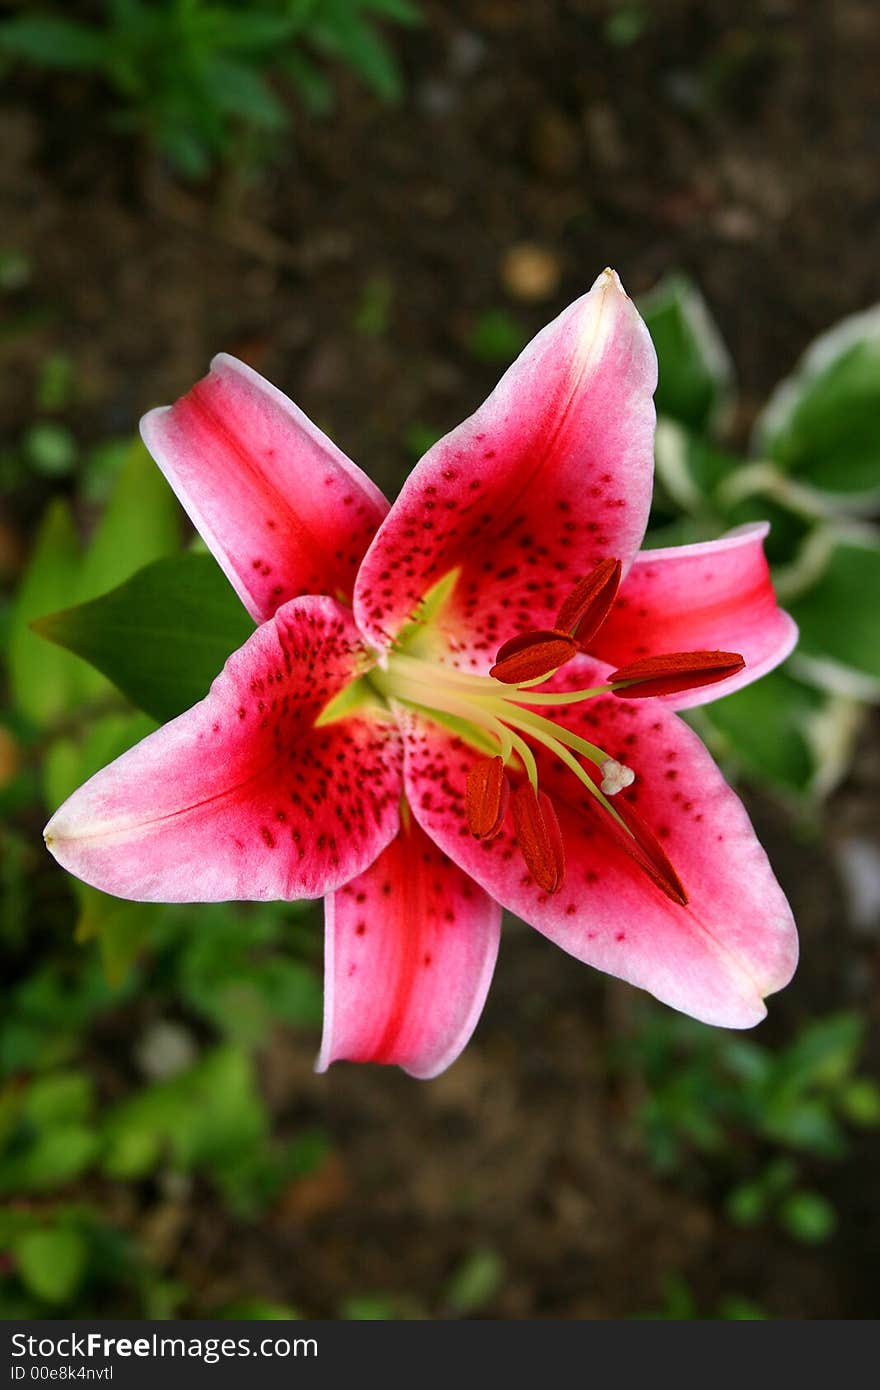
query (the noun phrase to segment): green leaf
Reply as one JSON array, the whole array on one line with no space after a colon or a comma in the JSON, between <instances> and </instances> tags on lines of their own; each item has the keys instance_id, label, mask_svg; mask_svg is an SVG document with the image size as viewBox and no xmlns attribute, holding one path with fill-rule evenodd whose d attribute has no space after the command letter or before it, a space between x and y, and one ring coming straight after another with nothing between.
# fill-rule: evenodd
<instances>
[{"instance_id":1,"label":"green leaf","mask_svg":"<svg viewBox=\"0 0 880 1390\"><path fill-rule=\"evenodd\" d=\"M285 127L288 120L287 111L266 81L250 67L243 63L218 58L213 60L203 73L210 99L215 102L218 110L233 116L240 117L263 130L276 131Z\"/></svg>"},{"instance_id":2,"label":"green leaf","mask_svg":"<svg viewBox=\"0 0 880 1390\"><path fill-rule=\"evenodd\" d=\"M37 533L36 541L11 613L9 644L9 671L13 701L17 709L41 728L50 725L68 712L77 692L78 666L67 653L47 648L29 628L28 623L68 600L75 588L79 562L79 544L70 512L64 500L56 499L48 508Z\"/></svg>"},{"instance_id":3,"label":"green leaf","mask_svg":"<svg viewBox=\"0 0 880 1390\"><path fill-rule=\"evenodd\" d=\"M356 332L367 337L380 337L387 334L394 295L394 286L387 276L379 274L370 277L364 286L359 304L354 314L353 323Z\"/></svg>"},{"instance_id":4,"label":"green leaf","mask_svg":"<svg viewBox=\"0 0 880 1390\"><path fill-rule=\"evenodd\" d=\"M725 1208L728 1216L735 1224L748 1227L756 1225L764 1218L767 1208L767 1197L760 1182L740 1184L729 1193L725 1203Z\"/></svg>"},{"instance_id":5,"label":"green leaf","mask_svg":"<svg viewBox=\"0 0 880 1390\"><path fill-rule=\"evenodd\" d=\"M768 1315L762 1308L747 1297L737 1294L724 1295L719 1301L718 1310L718 1318L725 1320L767 1320Z\"/></svg>"},{"instance_id":6,"label":"green leaf","mask_svg":"<svg viewBox=\"0 0 880 1390\"><path fill-rule=\"evenodd\" d=\"M695 1298L686 1280L680 1275L674 1273L664 1276L662 1283L663 1303L659 1309L640 1315L643 1319L656 1320L697 1320L699 1315Z\"/></svg>"},{"instance_id":7,"label":"green leaf","mask_svg":"<svg viewBox=\"0 0 880 1390\"><path fill-rule=\"evenodd\" d=\"M126 579L142 567L160 558L172 555L180 548L181 514L179 506L167 483L140 440L131 443L102 518L84 560L76 596L80 602L92 599Z\"/></svg>"},{"instance_id":8,"label":"green leaf","mask_svg":"<svg viewBox=\"0 0 880 1390\"><path fill-rule=\"evenodd\" d=\"M64 425L50 421L43 421L35 424L26 432L23 441L24 450L35 471L47 477L65 476L73 470L77 459L77 445L71 433Z\"/></svg>"},{"instance_id":9,"label":"green leaf","mask_svg":"<svg viewBox=\"0 0 880 1390\"><path fill-rule=\"evenodd\" d=\"M31 1293L48 1303L59 1304L70 1300L79 1287L87 1265L88 1251L86 1240L78 1231L63 1226L55 1229L33 1230L22 1234L13 1243L12 1252L21 1280Z\"/></svg>"},{"instance_id":10,"label":"green leaf","mask_svg":"<svg viewBox=\"0 0 880 1390\"><path fill-rule=\"evenodd\" d=\"M60 1187L77 1178L94 1162L100 1148L100 1138L93 1129L84 1124L71 1122L56 1125L37 1134L31 1143L21 1150L0 1159L0 1191L11 1193L49 1190Z\"/></svg>"},{"instance_id":11,"label":"green leaf","mask_svg":"<svg viewBox=\"0 0 880 1390\"><path fill-rule=\"evenodd\" d=\"M811 1021L777 1059L774 1085L783 1084L790 1090L807 1088L834 1089L846 1080L853 1070L864 1041L865 1021L856 1011L844 1011Z\"/></svg>"},{"instance_id":12,"label":"green leaf","mask_svg":"<svg viewBox=\"0 0 880 1390\"><path fill-rule=\"evenodd\" d=\"M876 425L880 414L880 305L847 319L814 341L792 375L778 386L756 425L756 450L819 490L849 499L854 505L868 504L880 494L880 434Z\"/></svg>"},{"instance_id":13,"label":"green leaf","mask_svg":"<svg viewBox=\"0 0 880 1390\"><path fill-rule=\"evenodd\" d=\"M765 1135L775 1141L796 1149L814 1153L827 1158L841 1158L846 1152L845 1138L827 1103L820 1099L789 1100L772 1096L766 1103L762 1126Z\"/></svg>"},{"instance_id":14,"label":"green leaf","mask_svg":"<svg viewBox=\"0 0 880 1390\"><path fill-rule=\"evenodd\" d=\"M130 1147L126 1156L126 1133L133 1130L137 1135L137 1158L146 1162L149 1135L155 1142L155 1155L167 1150L180 1171L205 1170L230 1192L234 1192L254 1157L268 1143L268 1115L256 1088L251 1064L243 1052L231 1047L217 1049L192 1068L145 1090L121 1106L111 1115L107 1130L108 1152L118 1172L126 1157L132 1162Z\"/></svg>"},{"instance_id":15,"label":"green leaf","mask_svg":"<svg viewBox=\"0 0 880 1390\"><path fill-rule=\"evenodd\" d=\"M266 6L253 6L254 11L264 9L262 13L217 6L204 9L201 13L192 6L196 39L211 45L214 49L247 52L272 51L290 39L297 30L297 21L294 15L266 13Z\"/></svg>"},{"instance_id":16,"label":"green leaf","mask_svg":"<svg viewBox=\"0 0 880 1390\"><path fill-rule=\"evenodd\" d=\"M50 615L34 625L41 635L87 659L136 704L162 723L201 699L230 654L246 641L254 626L212 558L188 554L158 561L146 567L116 589L94 601Z\"/></svg>"},{"instance_id":17,"label":"green leaf","mask_svg":"<svg viewBox=\"0 0 880 1390\"><path fill-rule=\"evenodd\" d=\"M94 1094L93 1082L87 1074L79 1072L59 1072L33 1082L28 1089L22 1107L22 1113L30 1123L39 1128L51 1127L62 1123L84 1121L93 1108Z\"/></svg>"},{"instance_id":18,"label":"green leaf","mask_svg":"<svg viewBox=\"0 0 880 1390\"><path fill-rule=\"evenodd\" d=\"M845 1117L853 1124L863 1127L880 1127L880 1088L872 1079L865 1077L858 1077L847 1084L842 1091L839 1100L840 1108Z\"/></svg>"},{"instance_id":19,"label":"green leaf","mask_svg":"<svg viewBox=\"0 0 880 1390\"><path fill-rule=\"evenodd\" d=\"M837 1215L831 1203L817 1191L798 1190L790 1194L782 1203L779 1212L781 1222L791 1235L803 1243L818 1244L827 1241L834 1233L837 1227Z\"/></svg>"},{"instance_id":20,"label":"green leaf","mask_svg":"<svg viewBox=\"0 0 880 1390\"><path fill-rule=\"evenodd\" d=\"M326 115L333 107L333 86L329 79L316 65L296 49L279 55L278 61L280 69L287 74L294 83L307 110L315 115Z\"/></svg>"},{"instance_id":21,"label":"green leaf","mask_svg":"<svg viewBox=\"0 0 880 1390\"><path fill-rule=\"evenodd\" d=\"M322 51L345 62L381 97L390 102L399 100L402 94L402 84L397 65L390 51L382 39L358 13L348 0L326 0L318 15L309 27L309 39Z\"/></svg>"},{"instance_id":22,"label":"green leaf","mask_svg":"<svg viewBox=\"0 0 880 1390\"><path fill-rule=\"evenodd\" d=\"M489 364L510 361L518 354L524 345L527 336L518 321L506 309L491 309L484 312L473 326L467 337L465 346L470 355L478 361Z\"/></svg>"},{"instance_id":23,"label":"green leaf","mask_svg":"<svg viewBox=\"0 0 880 1390\"><path fill-rule=\"evenodd\" d=\"M339 1316L344 1320L384 1321L395 1320L398 1315L398 1304L395 1297L381 1294L354 1295L342 1302Z\"/></svg>"},{"instance_id":24,"label":"green leaf","mask_svg":"<svg viewBox=\"0 0 880 1390\"><path fill-rule=\"evenodd\" d=\"M770 1054L762 1047L749 1040L734 1035L727 1040L721 1054L725 1069L747 1086L759 1086L766 1081L772 1065Z\"/></svg>"},{"instance_id":25,"label":"green leaf","mask_svg":"<svg viewBox=\"0 0 880 1390\"><path fill-rule=\"evenodd\" d=\"M177 172L186 178L196 181L207 177L211 169L212 159L211 152L206 141L194 131L170 123L155 138L160 150Z\"/></svg>"},{"instance_id":26,"label":"green leaf","mask_svg":"<svg viewBox=\"0 0 880 1390\"><path fill-rule=\"evenodd\" d=\"M655 459L657 480L673 503L684 512L698 515L707 513L711 516L717 505L715 494L720 485L736 474L742 462L735 455L727 453L668 417L661 417L658 421L655 439Z\"/></svg>"},{"instance_id":27,"label":"green leaf","mask_svg":"<svg viewBox=\"0 0 880 1390\"><path fill-rule=\"evenodd\" d=\"M35 393L35 402L39 410L53 412L62 410L69 404L74 393L75 372L73 359L67 353L53 352L42 362Z\"/></svg>"},{"instance_id":28,"label":"green leaf","mask_svg":"<svg viewBox=\"0 0 880 1390\"><path fill-rule=\"evenodd\" d=\"M163 911L162 904L135 902L115 898L88 885L77 882L76 891L80 906L75 936L77 942L82 943L95 939L99 945L104 973L109 984L115 988L123 983L152 934Z\"/></svg>"},{"instance_id":29,"label":"green leaf","mask_svg":"<svg viewBox=\"0 0 880 1390\"><path fill-rule=\"evenodd\" d=\"M650 22L650 12L640 5L629 0L629 2L611 11L604 20L603 33L606 41L614 47L625 48L636 42L642 35Z\"/></svg>"},{"instance_id":30,"label":"green leaf","mask_svg":"<svg viewBox=\"0 0 880 1390\"><path fill-rule=\"evenodd\" d=\"M57 501L49 507L13 613L11 652L13 690L19 707L41 726L55 722L86 700L96 699L107 692L106 682L85 664L47 648L27 626L31 619L39 619L73 599L89 599L132 574L136 568L179 548L180 513L175 498L139 440L130 445L106 509L84 558L80 551L73 522L65 503Z\"/></svg>"},{"instance_id":31,"label":"green leaf","mask_svg":"<svg viewBox=\"0 0 880 1390\"><path fill-rule=\"evenodd\" d=\"M710 741L714 741L717 751L729 754L750 775L803 795L809 789L818 768L809 737L810 722L823 705L823 696L815 689L793 678L786 668L778 669L739 691L715 701L701 712L695 721L700 728L708 726ZM711 732L721 736L721 741L711 740Z\"/></svg>"},{"instance_id":32,"label":"green leaf","mask_svg":"<svg viewBox=\"0 0 880 1390\"><path fill-rule=\"evenodd\" d=\"M363 7L365 11L387 18L407 27L415 27L424 23L423 18L417 6L409 0L364 0Z\"/></svg>"},{"instance_id":33,"label":"green leaf","mask_svg":"<svg viewBox=\"0 0 880 1390\"><path fill-rule=\"evenodd\" d=\"M505 1267L501 1257L492 1249L480 1249L471 1253L453 1274L446 1292L446 1301L451 1311L459 1316L466 1316L480 1310L495 1297L504 1279Z\"/></svg>"},{"instance_id":34,"label":"green leaf","mask_svg":"<svg viewBox=\"0 0 880 1390\"><path fill-rule=\"evenodd\" d=\"M128 458L132 440L129 436L107 438L89 448L78 470L78 480L79 496L88 504L96 505L105 503Z\"/></svg>"},{"instance_id":35,"label":"green leaf","mask_svg":"<svg viewBox=\"0 0 880 1390\"><path fill-rule=\"evenodd\" d=\"M190 994L194 1003L229 1038L245 1046L260 1043L275 1022L280 1020L295 1026L314 1026L320 1023L322 1014L322 994L320 982L314 970L302 962L277 957L254 962L236 955L225 965L221 963L199 991L197 980L190 984Z\"/></svg>"},{"instance_id":36,"label":"green leaf","mask_svg":"<svg viewBox=\"0 0 880 1390\"><path fill-rule=\"evenodd\" d=\"M103 1159L102 1166L108 1176L122 1180L135 1181L148 1175L155 1167L160 1157L160 1135L156 1130L148 1127L140 1127L135 1123L118 1125L111 1132Z\"/></svg>"},{"instance_id":37,"label":"green leaf","mask_svg":"<svg viewBox=\"0 0 880 1390\"><path fill-rule=\"evenodd\" d=\"M831 543L821 572L813 585L805 593L786 603L800 630L797 659L806 674L828 689L867 700L880 699L880 542L867 530L865 536L840 536Z\"/></svg>"},{"instance_id":38,"label":"green leaf","mask_svg":"<svg viewBox=\"0 0 880 1390\"><path fill-rule=\"evenodd\" d=\"M94 69L103 63L107 49L107 37L96 29L73 22L49 16L22 16L8 20L0 26L0 50L35 63L53 67L76 69Z\"/></svg>"},{"instance_id":39,"label":"green leaf","mask_svg":"<svg viewBox=\"0 0 880 1390\"><path fill-rule=\"evenodd\" d=\"M727 351L698 289L686 276L674 275L665 278L653 291L641 300L639 306L658 355L659 381L655 398L658 412L698 431L706 429L716 422L733 392L733 370Z\"/></svg>"}]
</instances>

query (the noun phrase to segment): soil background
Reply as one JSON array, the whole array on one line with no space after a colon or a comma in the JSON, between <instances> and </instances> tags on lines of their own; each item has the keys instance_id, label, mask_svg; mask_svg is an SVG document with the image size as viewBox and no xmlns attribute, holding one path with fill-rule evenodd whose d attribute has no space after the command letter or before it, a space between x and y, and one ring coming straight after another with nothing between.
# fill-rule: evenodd
<instances>
[{"instance_id":1,"label":"soil background","mask_svg":"<svg viewBox=\"0 0 880 1390\"><path fill-rule=\"evenodd\" d=\"M343 72L334 116L318 123L298 112L281 158L260 176L220 175L208 186L188 187L125 138L108 134L105 109L81 79L14 76L0 110L2 243L27 249L34 273L14 307L32 321L0 343L0 411L10 439L28 424L36 368L49 350L70 354L82 385L71 423L84 442L131 430L142 411L180 395L221 349L243 357L284 389L393 496L416 456L415 435L449 429L483 400L501 371L468 348L481 315L503 307L530 335L610 263L636 296L670 269L686 269L702 287L733 353L743 397L737 432L744 440L754 411L818 331L880 299L880 15L873 0L759 0L656 3L638 40L615 46L605 36L611 5L583 0L427 0L425 27L392 36L407 82L402 106L386 108ZM335 1158L260 1224L235 1223L199 1188L156 1236L193 1292L192 1316L245 1288L333 1317L348 1296L385 1290L440 1313L450 1272L475 1248L497 1252L507 1273L485 1313L498 1318L619 1318L657 1308L670 1273L686 1279L705 1315L732 1289L783 1318L877 1316L878 1139L856 1138L851 1159L816 1175L841 1217L837 1237L814 1250L772 1232L745 1233L726 1221L710 1169L684 1184L655 1177L631 1130L629 1099L607 1059L634 1006L633 993L578 965L521 925L510 923L484 1018L463 1058L442 1078L424 1086L388 1070L340 1066L318 1079L311 1072L317 1037L283 1034L264 1056L264 1085L279 1127L317 1122L334 1138ZM761 1040L786 1039L805 1017L850 1006L870 1016L877 1062L878 932L854 927L833 851L841 835L878 835L880 747L876 722L864 739L852 773L828 803L818 840L773 801L746 787L749 807L801 925L804 961L793 985L774 1003ZM37 478L19 492L3 522L6 570L15 572L47 496ZM547 285L529 291L509 253L524 242L539 249ZM380 331L363 331L364 304L382 303ZM123 1017L107 1032L108 1059L127 1027Z\"/></svg>"}]
</instances>

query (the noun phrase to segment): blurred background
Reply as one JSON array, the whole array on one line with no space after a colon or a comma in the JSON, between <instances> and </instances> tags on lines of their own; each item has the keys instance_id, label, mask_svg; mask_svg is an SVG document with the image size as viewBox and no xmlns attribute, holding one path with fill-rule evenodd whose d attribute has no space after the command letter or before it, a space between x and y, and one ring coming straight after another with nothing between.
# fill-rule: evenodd
<instances>
[{"instance_id":1,"label":"blurred background","mask_svg":"<svg viewBox=\"0 0 880 1390\"><path fill-rule=\"evenodd\" d=\"M875 526L880 496L880 98L880 17L872 0L455 0L79 0L0 4L0 582L0 952L0 1312L3 1316L871 1318L878 1315L880 859L880 554ZM703 539L756 516L773 520L770 551L780 592L802 627L802 647L781 672L701 713L696 725L744 797L800 923L803 965L762 1026L748 1035L708 1030L575 963L517 922L508 921L486 1013L466 1054L434 1083L344 1064L312 1074L320 1032L322 925L317 904L154 908L111 900L68 879L42 849L46 813L86 776L152 727L101 674L30 630L30 621L111 590L145 564L190 546L193 534L135 438L138 416L186 390L220 349L242 357L284 389L393 496L423 449L477 406L526 340L609 264L646 313L660 356L658 475L650 543Z\"/></svg>"}]
</instances>

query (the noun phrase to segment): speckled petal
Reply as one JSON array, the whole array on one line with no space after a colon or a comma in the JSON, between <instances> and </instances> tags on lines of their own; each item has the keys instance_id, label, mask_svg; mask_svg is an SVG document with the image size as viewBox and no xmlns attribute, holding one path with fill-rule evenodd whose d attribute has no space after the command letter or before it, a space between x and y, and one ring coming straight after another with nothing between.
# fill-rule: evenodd
<instances>
[{"instance_id":1,"label":"speckled petal","mask_svg":"<svg viewBox=\"0 0 880 1390\"><path fill-rule=\"evenodd\" d=\"M511 367L482 408L428 451L411 475L365 557L355 588L355 610L361 630L378 646L386 645L411 615L422 596L452 572L457 572L456 588L437 619L454 664L487 671L500 644L521 631L553 627L557 613L578 582L603 558L618 557L627 566L641 543L651 499L656 358L647 330L613 272L606 270L591 290L540 332Z\"/></svg>"},{"instance_id":2,"label":"speckled petal","mask_svg":"<svg viewBox=\"0 0 880 1390\"><path fill-rule=\"evenodd\" d=\"M149 411L140 424L143 439L197 528L254 619L267 620L281 604L300 594L323 594L350 598L357 568L389 505L377 487L279 390L237 359L222 353L213 359L210 373L173 405Z\"/></svg>"},{"instance_id":3,"label":"speckled petal","mask_svg":"<svg viewBox=\"0 0 880 1390\"><path fill-rule=\"evenodd\" d=\"M350 683L364 655L350 612L331 598L294 599L263 625L229 660L204 700L154 733L87 782L62 805L46 828L47 845L64 868L102 891L137 900L175 902L312 897L334 889L371 863L397 832L401 778L399 737L394 725L361 712L317 728L313 724L329 700Z\"/></svg>"},{"instance_id":4,"label":"speckled petal","mask_svg":"<svg viewBox=\"0 0 880 1390\"><path fill-rule=\"evenodd\" d=\"M466 1045L480 1016L491 981L499 944L501 909L432 843L416 823L409 823L368 870L326 899L324 1034L317 1068L322 1071L337 1059L396 1064L420 1079L435 1076L451 1064Z\"/></svg>"},{"instance_id":5,"label":"speckled petal","mask_svg":"<svg viewBox=\"0 0 880 1390\"><path fill-rule=\"evenodd\" d=\"M620 667L647 656L704 649L737 652L745 659L745 667L734 675L716 683L660 697L673 708L687 708L717 699L765 675L787 657L797 641L796 623L778 606L762 544L770 527L765 523L753 523L714 541L684 546L642 551L631 568L608 618L589 646L599 659Z\"/></svg>"},{"instance_id":6,"label":"speckled petal","mask_svg":"<svg viewBox=\"0 0 880 1390\"><path fill-rule=\"evenodd\" d=\"M790 910L739 800L726 784L698 737L657 699L632 702L606 697L567 707L560 720L637 772L636 781L614 800L624 815L631 807L657 837L687 891L687 906L671 900L604 829L591 797L570 771L541 751L538 755L540 783L556 807L565 851L565 881L553 895L540 891L523 863L509 823L496 839L479 842L468 832L462 796L468 771L480 755L422 716L407 718L405 778L410 805L426 832L489 893L575 957L645 989L663 1001L705 1022L731 1027L750 1027L765 1015L764 997L787 984L797 961L797 938ZM553 680L557 688L584 688L608 672L581 657Z\"/></svg>"}]
</instances>

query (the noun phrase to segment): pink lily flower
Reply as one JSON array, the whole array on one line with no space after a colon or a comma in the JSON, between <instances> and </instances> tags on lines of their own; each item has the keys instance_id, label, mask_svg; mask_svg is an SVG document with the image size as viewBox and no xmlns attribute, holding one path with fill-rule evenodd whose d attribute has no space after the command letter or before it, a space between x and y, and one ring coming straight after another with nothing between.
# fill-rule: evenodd
<instances>
[{"instance_id":1,"label":"pink lily flower","mask_svg":"<svg viewBox=\"0 0 880 1390\"><path fill-rule=\"evenodd\" d=\"M398 1064L417 1077L435 1076L456 1058L476 1026L490 984L505 906L573 955L710 1024L747 1028L765 1016L764 998L790 981L798 952L792 915L744 810L695 734L673 711L734 690L780 663L796 641L795 625L777 606L762 548L766 526L750 526L714 542L639 553L651 501L656 358L647 331L614 272L608 271L526 347L481 408L427 452L392 507L370 480L277 389L228 355L172 407L150 411L141 424L146 443L258 626L201 700L80 787L49 821L45 839L60 864L87 882L124 898L168 902L326 897L325 1022L318 1069L340 1058Z\"/></svg>"}]
</instances>

